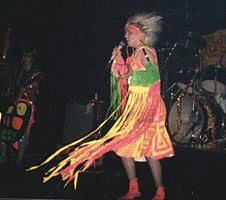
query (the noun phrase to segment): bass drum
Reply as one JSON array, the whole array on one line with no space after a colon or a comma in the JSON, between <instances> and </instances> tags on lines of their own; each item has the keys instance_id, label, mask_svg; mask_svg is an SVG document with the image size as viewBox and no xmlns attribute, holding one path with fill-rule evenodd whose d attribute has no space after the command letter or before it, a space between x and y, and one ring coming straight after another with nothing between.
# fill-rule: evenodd
<instances>
[{"instance_id":1,"label":"bass drum","mask_svg":"<svg viewBox=\"0 0 226 200\"><path fill-rule=\"evenodd\" d=\"M168 116L168 127L171 137L175 143L180 144L202 144L210 142L214 140L222 137L224 129L224 114L222 108L211 99L206 100L206 97L200 96L193 97L187 95L176 99L178 100L172 106Z\"/></svg>"}]
</instances>

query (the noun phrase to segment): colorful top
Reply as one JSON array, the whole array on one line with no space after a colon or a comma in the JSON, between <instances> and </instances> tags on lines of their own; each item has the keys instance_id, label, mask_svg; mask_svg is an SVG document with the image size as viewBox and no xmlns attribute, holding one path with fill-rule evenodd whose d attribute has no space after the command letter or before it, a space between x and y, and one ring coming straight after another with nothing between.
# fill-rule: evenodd
<instances>
[{"instance_id":1,"label":"colorful top","mask_svg":"<svg viewBox=\"0 0 226 200\"><path fill-rule=\"evenodd\" d=\"M155 82L160 79L159 71L158 68L157 57L155 52L154 49L148 47L142 46L130 57L126 58L126 64L123 59L120 60L116 62L114 61L112 66L111 75L111 106L112 110L115 110L120 103L121 103L125 96L128 91L128 87L131 86L149 87ZM146 51L144 50L148 48L151 53L152 61L153 62L147 62L145 68L135 61L137 52L142 51L140 50ZM120 73L124 74L128 72L128 66L132 66L131 68L132 72L131 76L128 78L129 79L120 77ZM121 110L119 110L115 115L114 117L116 120L121 113L125 106L126 102L127 101L124 101L121 106Z\"/></svg>"},{"instance_id":2,"label":"colorful top","mask_svg":"<svg viewBox=\"0 0 226 200\"><path fill-rule=\"evenodd\" d=\"M135 116L138 111L143 115L147 116L146 118L138 117L139 118L134 117L139 123L138 125L134 120L133 129L131 129L131 133L134 134L136 126L142 127L143 133L140 133L140 138L133 142L128 141L128 144L116 150L116 152L119 156L128 157L133 157L138 160L142 157L146 156L150 156L154 159L158 159L160 158L174 155L172 145L167 131L165 125L166 111L164 103L160 95L160 76L158 68L157 57L154 49L147 47L143 46L136 50L131 57L127 58L126 62L123 69L121 61L120 63L114 63L112 72L118 72L116 75L120 73L117 70L124 69L120 72L126 72L125 68L129 65L132 71L131 75L128 79L128 91L134 94L136 93L135 101L133 106L139 106L135 113L130 113L130 115ZM148 59L145 67L139 63L136 57L139 51L143 51L144 55ZM156 145L160 140L164 148L162 148L158 145ZM149 51L150 59L147 54L146 55L146 50ZM144 111L140 106L144 103ZM161 153L160 149L164 150Z\"/></svg>"},{"instance_id":3,"label":"colorful top","mask_svg":"<svg viewBox=\"0 0 226 200\"><path fill-rule=\"evenodd\" d=\"M65 146L60 149L38 166L35 166L29 169L31 170L35 169L47 163L53 159L63 151L71 151L66 158L53 167L45 174L44 181L45 182L60 174L63 180L67 180L66 184L73 180L74 180L74 187L76 188L79 173L86 171L92 165L94 161L110 151L114 151L118 155L124 157L132 157L136 160L145 157L150 157L155 160L167 157L173 156L174 152L172 146L165 124L166 111L164 103L160 95L160 84L157 57L153 49L147 48L151 52L151 56L145 67L140 64L136 59L136 53L139 52L139 48L135 53L135 54L128 58L125 63L123 59L113 62L111 76L112 74L112 79L116 85L112 84L111 85L116 95L112 93L114 102L110 105L115 105L115 109L110 115L98 128L84 137ZM89 138L103 128L103 127L116 113L118 114L117 119L113 125L104 136L96 140L92 140L85 142ZM128 80L122 76L130 72L128 66L131 67L132 73ZM117 106L116 104L120 99L120 102Z\"/></svg>"}]
</instances>

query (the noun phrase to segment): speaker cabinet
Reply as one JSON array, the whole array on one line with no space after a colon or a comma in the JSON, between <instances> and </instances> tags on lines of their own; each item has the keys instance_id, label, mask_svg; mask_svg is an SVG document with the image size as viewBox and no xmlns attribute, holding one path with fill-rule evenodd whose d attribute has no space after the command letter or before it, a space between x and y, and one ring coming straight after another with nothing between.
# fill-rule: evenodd
<instances>
[{"instance_id":1,"label":"speaker cabinet","mask_svg":"<svg viewBox=\"0 0 226 200\"><path fill-rule=\"evenodd\" d=\"M67 144L76 140L84 136L93 130L94 114L94 107L89 103L87 104L68 104L66 105L65 114L65 118L63 134L63 144Z\"/></svg>"}]
</instances>

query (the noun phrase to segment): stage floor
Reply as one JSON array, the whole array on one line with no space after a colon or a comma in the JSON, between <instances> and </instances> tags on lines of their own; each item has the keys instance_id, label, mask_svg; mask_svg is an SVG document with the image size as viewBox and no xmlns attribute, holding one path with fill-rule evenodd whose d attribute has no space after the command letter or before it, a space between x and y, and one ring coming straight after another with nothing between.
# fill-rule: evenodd
<instances>
[{"instance_id":1,"label":"stage floor","mask_svg":"<svg viewBox=\"0 0 226 200\"><path fill-rule=\"evenodd\" d=\"M23 167L17 167L13 162L2 164L0 166L0 199L63 199L86 200L115 200L125 192L127 188L127 179L120 160L114 153L109 153L102 158L102 163L80 175L78 183L78 187L76 191L73 188L73 182L64 188L64 184L58 176L46 183L42 183L42 176L47 168L44 167L38 170L27 172L24 170L32 165L39 163L43 160L45 156L30 156L26 155L25 159L25 163ZM174 146L176 156L171 158L163 159L162 161L165 189L166 187L166 200L191 200L226 199L225 193L226 169L226 151L223 146L219 149L215 150L209 149L195 149L187 147ZM154 185L152 176L146 163L136 163L137 172L139 179L142 196L138 199L149 200L154 194Z\"/></svg>"}]
</instances>

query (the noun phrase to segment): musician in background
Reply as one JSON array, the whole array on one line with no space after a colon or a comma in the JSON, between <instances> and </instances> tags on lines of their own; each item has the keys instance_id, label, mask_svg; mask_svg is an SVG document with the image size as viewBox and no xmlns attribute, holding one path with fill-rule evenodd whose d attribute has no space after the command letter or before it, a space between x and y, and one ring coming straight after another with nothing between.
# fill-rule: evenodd
<instances>
[{"instance_id":1,"label":"musician in background","mask_svg":"<svg viewBox=\"0 0 226 200\"><path fill-rule=\"evenodd\" d=\"M22 65L21 69L18 70L18 77L16 82L17 94L22 95L26 94L27 98L32 101L36 101L37 96L39 91L38 88L39 84L39 80L35 80L34 82L34 76L37 74L41 73L35 64L36 50L34 49L35 50L28 48L23 51L22 61ZM29 84L32 83L32 85Z\"/></svg>"},{"instance_id":2,"label":"musician in background","mask_svg":"<svg viewBox=\"0 0 226 200\"><path fill-rule=\"evenodd\" d=\"M43 75L40 71L35 65L36 50L30 47L26 47L28 48L24 48L22 56L22 65L18 67L15 73L17 74L15 94L13 101L13 105L10 105L5 113L1 122L1 128L0 132L1 140L7 138L6 145L12 143L12 147L18 151L16 163L18 166L22 166L23 156L24 158L25 149L28 144L29 140L29 136L31 128L35 121L34 118L36 107L35 109L35 105L37 98L38 93L39 95L39 85ZM4 147L2 151L2 156L3 160L6 159L6 147ZM13 142L14 136L17 137L20 136L18 141ZM7 121L12 121L12 123L7 123ZM8 140L11 136L11 141ZM8 133L7 137L4 136ZM8 134L11 133L11 135Z\"/></svg>"}]
</instances>

